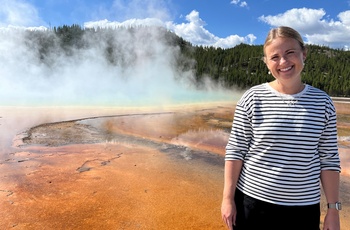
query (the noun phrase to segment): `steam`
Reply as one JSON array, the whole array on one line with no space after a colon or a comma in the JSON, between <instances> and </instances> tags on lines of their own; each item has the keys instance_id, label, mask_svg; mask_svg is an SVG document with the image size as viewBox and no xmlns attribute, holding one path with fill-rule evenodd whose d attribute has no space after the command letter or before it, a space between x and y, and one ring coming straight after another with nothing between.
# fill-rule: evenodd
<instances>
[{"instance_id":1,"label":"steam","mask_svg":"<svg viewBox=\"0 0 350 230\"><path fill-rule=\"evenodd\" d=\"M180 51L178 47L170 46L167 40L156 30L146 28L140 29L135 29L133 33L128 30L116 30L112 37L94 36L86 36L84 42L90 46L85 49L72 48L68 54L57 44L45 54L44 62L38 51L38 42L33 39L28 39L28 31L21 29L8 28L0 32L0 105L78 105L125 106L158 105L173 103L221 100L232 100L232 93L217 87L213 87L209 81L206 90L198 90L193 84L193 70L179 71L175 63ZM118 45L118 52L114 54L116 63L112 64L105 56L106 49L109 41ZM57 38L52 37L51 42L57 43ZM46 31L47 36L54 36L50 31Z\"/></svg>"}]
</instances>

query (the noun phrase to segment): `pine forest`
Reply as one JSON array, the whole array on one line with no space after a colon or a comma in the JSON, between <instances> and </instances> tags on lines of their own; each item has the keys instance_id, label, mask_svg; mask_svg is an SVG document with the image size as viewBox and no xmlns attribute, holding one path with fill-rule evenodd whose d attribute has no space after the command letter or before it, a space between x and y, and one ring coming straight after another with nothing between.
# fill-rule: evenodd
<instances>
[{"instance_id":1,"label":"pine forest","mask_svg":"<svg viewBox=\"0 0 350 230\"><path fill-rule=\"evenodd\" d=\"M208 77L212 80L228 88L233 86L245 89L255 85L273 80L262 60L263 54L263 45L253 45L241 44L229 49L193 45L171 32L161 27L145 27L104 29L100 28L94 29L84 29L78 25L55 27L49 30L39 31L26 31L26 38L28 46L36 50L39 59L43 64L50 65L50 58L53 59L48 54L54 50L60 49L66 55L72 55L73 50L88 49L91 43L97 43L103 39L106 45L104 54L109 63L113 65L129 65L132 60L132 52L128 57L118 55L119 51L125 44L116 41L115 37L122 36L127 32L136 36L142 31L146 35L141 39L149 39L155 31L160 39L168 45L179 49L179 54L175 57L175 61L176 68L180 71L193 71L196 83L200 86L203 79ZM308 50L308 54L304 70L302 74L302 79L306 83L326 91L330 96L345 97L350 97L350 55L350 51L314 45L307 45Z\"/></svg>"}]
</instances>

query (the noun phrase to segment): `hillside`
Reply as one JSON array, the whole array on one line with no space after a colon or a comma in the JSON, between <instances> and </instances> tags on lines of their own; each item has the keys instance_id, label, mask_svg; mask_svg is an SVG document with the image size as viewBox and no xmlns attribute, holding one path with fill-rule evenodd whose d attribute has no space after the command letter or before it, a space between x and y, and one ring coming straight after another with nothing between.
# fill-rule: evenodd
<instances>
[{"instance_id":1,"label":"hillside","mask_svg":"<svg viewBox=\"0 0 350 230\"><path fill-rule=\"evenodd\" d=\"M139 43L147 45L147 39L154 39L178 51L173 54L177 71L193 71L195 82L199 88L207 77L227 88L234 86L244 89L254 85L272 80L262 59L263 54L262 45L250 45L242 44L230 49L197 46L193 45L171 32L159 27L118 28L110 29L84 29L77 25L68 26L64 25L47 31L26 31L26 44L37 53L37 57L40 63L49 66L54 62L55 54L68 56L80 50L89 49L93 44L100 43L103 50L103 58L111 65L130 66L139 54L137 50L128 53L122 52L128 42ZM331 96L350 97L350 87L350 51L340 50L322 46L308 45L309 53L303 74L303 81L325 91ZM145 58L155 55L152 50L147 48L142 54ZM127 37L127 39L119 39Z\"/></svg>"}]
</instances>

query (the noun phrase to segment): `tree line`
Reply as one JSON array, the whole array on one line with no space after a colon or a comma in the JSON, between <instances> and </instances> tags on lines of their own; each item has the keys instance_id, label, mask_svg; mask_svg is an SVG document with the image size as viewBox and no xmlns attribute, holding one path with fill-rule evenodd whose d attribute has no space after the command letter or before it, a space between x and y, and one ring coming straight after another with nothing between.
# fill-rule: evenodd
<instances>
[{"instance_id":1,"label":"tree line","mask_svg":"<svg viewBox=\"0 0 350 230\"><path fill-rule=\"evenodd\" d=\"M272 76L268 74L267 68L262 60L263 54L263 45L255 46L241 44L230 49L225 49L209 47L197 47L194 52L193 56L197 63L196 68L197 78L207 74L216 80L224 82L226 86L236 85L242 88L247 88L255 85L273 80ZM329 47L313 45L307 45L308 54L302 74L302 81L325 91L332 96L341 96L350 97L350 64L350 51L329 48Z\"/></svg>"},{"instance_id":2,"label":"tree line","mask_svg":"<svg viewBox=\"0 0 350 230\"><path fill-rule=\"evenodd\" d=\"M176 61L176 65L179 71L190 70L194 73L196 82L200 85L203 80L208 77L214 81L228 88L234 86L243 89L262 83L273 80L262 60L263 54L263 45L253 45L241 44L229 49L193 45L189 42L178 36L172 32L161 27L142 27L144 26L125 28L126 27L110 28L101 28L87 29L77 25L65 26L55 27L46 31L26 31L26 38L28 46L36 50L41 62L50 65L50 58L49 53L54 52L58 49L63 50L65 55L72 55L73 50L86 49L94 43L99 42L102 37L105 41L104 52L105 59L113 65L128 65L132 59L132 54L125 56L120 56L120 50L124 44L118 43L114 38L117 36L124 36L125 32L136 35L141 30L151 36L152 33L157 32L158 34L168 46L177 47L180 53L175 57ZM321 89L328 93L331 96L337 96L350 97L350 55L350 51L339 49L333 49L325 46L311 45L307 45L308 51L308 55L302 75L302 80L306 83ZM142 39L147 39L147 35ZM32 45L35 40L35 46Z\"/></svg>"}]
</instances>

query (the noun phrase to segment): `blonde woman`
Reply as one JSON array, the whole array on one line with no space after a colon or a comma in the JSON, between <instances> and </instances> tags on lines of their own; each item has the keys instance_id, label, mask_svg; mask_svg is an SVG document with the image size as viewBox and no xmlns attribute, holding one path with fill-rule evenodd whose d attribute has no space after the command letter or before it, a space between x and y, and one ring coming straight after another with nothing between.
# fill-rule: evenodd
<instances>
[{"instance_id":1,"label":"blonde woman","mask_svg":"<svg viewBox=\"0 0 350 230\"><path fill-rule=\"evenodd\" d=\"M339 201L339 181L340 163L337 145L336 112L331 98L324 92L302 82L301 75L307 55L307 50L299 33L290 27L280 27L271 30L268 34L264 46L264 61L269 71L275 79L270 82L255 86L245 92L236 107L232 129L226 148L225 167L225 180L221 210L223 220L230 229L240 230L261 229L275 229L282 230L293 229L318 230L320 223L320 183L322 184L329 207L324 222L324 230L340 230L339 211L342 205Z\"/></svg>"}]
</instances>

